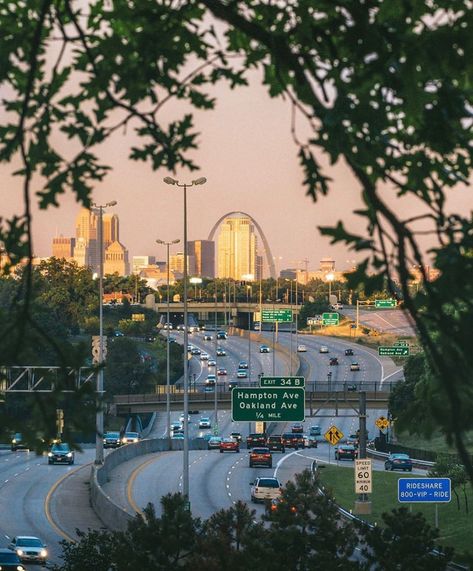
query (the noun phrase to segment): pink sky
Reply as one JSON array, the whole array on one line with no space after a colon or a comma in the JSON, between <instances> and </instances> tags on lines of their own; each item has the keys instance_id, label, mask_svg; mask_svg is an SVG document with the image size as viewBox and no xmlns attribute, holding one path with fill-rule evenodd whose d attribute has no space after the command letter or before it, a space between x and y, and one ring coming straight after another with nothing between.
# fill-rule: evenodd
<instances>
[{"instance_id":1,"label":"pink sky","mask_svg":"<svg viewBox=\"0 0 473 571\"><path fill-rule=\"evenodd\" d=\"M351 231L364 231L364 222L350 213L361 206L356 183L347 168L340 163L325 170L333 179L331 193L314 204L306 195L302 184L303 176L297 160L297 149L290 136L290 108L283 100L270 100L264 89L254 80L251 87L231 91L222 85L215 90L218 100L217 110L195 113L196 128L201 134L199 138L200 149L192 155L201 168L199 173L178 172L176 178L184 182L205 175L208 184L189 191L188 210L189 239L205 239L218 218L229 211L242 210L252 215L262 227L274 256L281 257L280 268L295 266L294 261L309 258L309 269L317 269L321 258L332 255L339 269L347 268L350 260L361 260L361 256L347 251L343 245L329 246L329 240L319 236L317 225L332 225L343 218ZM130 255L157 255L159 259L164 259L164 248L155 245L155 239L171 240L182 237L182 191L162 183L162 177L173 174L163 170L154 173L147 163L128 161L127 156L134 139L131 130L127 136L118 135L101 147L99 156L114 169L94 190L93 200L99 202L118 201L113 210L120 218L120 240L128 249ZM34 251L37 256L51 255L51 240L56 235L74 236L74 220L79 207L70 193L60 199L60 209L51 208L43 212L34 207ZM2 199L2 217L22 212L20 179L10 176L14 165L0 165L0 184ZM453 211L465 212L473 208L471 190L459 188L451 192L450 206ZM412 199L395 199L399 211L412 215L416 207ZM166 112L177 116L183 110L172 103Z\"/></svg>"}]
</instances>

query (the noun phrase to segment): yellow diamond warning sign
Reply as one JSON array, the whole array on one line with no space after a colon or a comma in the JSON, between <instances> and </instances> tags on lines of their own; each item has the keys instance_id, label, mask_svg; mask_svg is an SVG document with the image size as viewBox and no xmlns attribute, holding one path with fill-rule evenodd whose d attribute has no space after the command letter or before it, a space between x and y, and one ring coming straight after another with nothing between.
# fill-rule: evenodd
<instances>
[{"instance_id":1,"label":"yellow diamond warning sign","mask_svg":"<svg viewBox=\"0 0 473 571\"><path fill-rule=\"evenodd\" d=\"M336 445L343 437L344 435L342 431L335 426L333 424L327 431L324 435L325 439L332 445Z\"/></svg>"}]
</instances>

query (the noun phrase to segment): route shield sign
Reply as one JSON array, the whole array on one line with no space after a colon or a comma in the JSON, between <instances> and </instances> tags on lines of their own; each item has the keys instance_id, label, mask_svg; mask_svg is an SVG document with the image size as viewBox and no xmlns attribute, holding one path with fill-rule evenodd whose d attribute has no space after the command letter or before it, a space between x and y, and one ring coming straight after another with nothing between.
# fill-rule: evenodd
<instances>
[{"instance_id":1,"label":"route shield sign","mask_svg":"<svg viewBox=\"0 0 473 571\"><path fill-rule=\"evenodd\" d=\"M372 463L371 459L355 459L355 493L359 494L362 493L372 493Z\"/></svg>"},{"instance_id":2,"label":"route shield sign","mask_svg":"<svg viewBox=\"0 0 473 571\"><path fill-rule=\"evenodd\" d=\"M392 308L397 306L397 301L394 299L386 299L382 300L375 300L375 307L378 308Z\"/></svg>"},{"instance_id":3,"label":"route shield sign","mask_svg":"<svg viewBox=\"0 0 473 571\"><path fill-rule=\"evenodd\" d=\"M236 422L243 421L256 421L279 422L304 421L305 417L305 390L302 388L296 388L292 387L286 388L241 388L235 387L232 392L232 421Z\"/></svg>"},{"instance_id":4,"label":"route shield sign","mask_svg":"<svg viewBox=\"0 0 473 571\"><path fill-rule=\"evenodd\" d=\"M336 445L343 437L344 435L342 431L335 426L333 424L327 431L324 435L325 439L332 445Z\"/></svg>"},{"instance_id":5,"label":"route shield sign","mask_svg":"<svg viewBox=\"0 0 473 571\"><path fill-rule=\"evenodd\" d=\"M322 314L322 321L323 325L339 325L339 313L333 312L327 312Z\"/></svg>"},{"instance_id":6,"label":"route shield sign","mask_svg":"<svg viewBox=\"0 0 473 571\"><path fill-rule=\"evenodd\" d=\"M290 309L262 309L262 322L293 322L293 311Z\"/></svg>"},{"instance_id":7,"label":"route shield sign","mask_svg":"<svg viewBox=\"0 0 473 571\"><path fill-rule=\"evenodd\" d=\"M300 376L274 377L261 376L260 381L260 387L305 387L305 378Z\"/></svg>"},{"instance_id":8,"label":"route shield sign","mask_svg":"<svg viewBox=\"0 0 473 571\"><path fill-rule=\"evenodd\" d=\"M450 478L399 478L398 483L398 501L409 503L443 503L451 501L451 482Z\"/></svg>"},{"instance_id":9,"label":"route shield sign","mask_svg":"<svg viewBox=\"0 0 473 571\"><path fill-rule=\"evenodd\" d=\"M381 430L384 430L388 428L390 424L388 419L383 416L380 416L375 422L376 426Z\"/></svg>"},{"instance_id":10,"label":"route shield sign","mask_svg":"<svg viewBox=\"0 0 473 571\"><path fill-rule=\"evenodd\" d=\"M378 356L410 356L410 350L409 346L379 346L378 349Z\"/></svg>"}]
</instances>

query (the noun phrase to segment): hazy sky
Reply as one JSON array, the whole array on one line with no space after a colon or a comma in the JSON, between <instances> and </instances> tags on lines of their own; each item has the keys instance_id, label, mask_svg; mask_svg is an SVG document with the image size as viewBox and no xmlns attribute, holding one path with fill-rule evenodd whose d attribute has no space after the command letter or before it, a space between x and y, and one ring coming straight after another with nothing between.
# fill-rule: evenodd
<instances>
[{"instance_id":1,"label":"hazy sky","mask_svg":"<svg viewBox=\"0 0 473 571\"><path fill-rule=\"evenodd\" d=\"M192 155L201 168L199 173L178 172L176 177L182 181L204 176L208 179L208 183L188 192L188 219L189 239L205 239L218 218L229 211L242 210L252 215L260 224L269 242L274 256L281 257L280 268L294 266L294 261L309 258L309 269L317 269L321 258L327 256L335 257L338 270L347 267L350 261L362 258L347 251L343 245L329 246L329 240L318 235L317 226L334 224L341 218L348 220L348 229L362 232L365 225L350 212L361 206L357 185L350 173L341 163L325 171L333 178L331 194L315 203L306 195L302 184L303 174L297 162L297 149L290 136L290 107L283 100L270 100L264 88L254 81L251 87L232 91L223 86L216 88L217 110L195 113L196 128L200 133L200 149ZM94 190L93 200L99 202L118 200L113 210L120 218L120 241L128 248L130 256L137 255L156 255L164 260L164 248L155 244L156 237L165 240L182 239L183 223L182 191L162 183L162 177L173 174L163 170L154 173L147 163L128 161L127 156L134 137L131 132L126 136L119 135L101 147L99 156L114 169ZM74 236L74 220L79 207L70 193L61 199L59 209L53 208L43 211L34 210L34 251L37 256L51 255L51 240L56 235ZM0 184L3 216L21 212L21 193L19 179L11 177L12 166L0 165ZM452 192L451 206L455 210L472 210L473 202L470 190L459 189ZM414 207L411 199L396 200L400 209L411 214ZM174 105L167 113L176 116L181 111Z\"/></svg>"}]
</instances>

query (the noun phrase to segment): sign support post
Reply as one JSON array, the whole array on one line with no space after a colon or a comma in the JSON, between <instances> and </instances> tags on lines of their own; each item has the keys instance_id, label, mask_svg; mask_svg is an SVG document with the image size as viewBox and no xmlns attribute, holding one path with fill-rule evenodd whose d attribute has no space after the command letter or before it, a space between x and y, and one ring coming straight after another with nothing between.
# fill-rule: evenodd
<instances>
[{"instance_id":1,"label":"sign support post","mask_svg":"<svg viewBox=\"0 0 473 571\"><path fill-rule=\"evenodd\" d=\"M366 427L366 391L360 391L359 396L359 459L366 459L366 442L367 438ZM369 500L366 493L361 493L355 503L354 510L356 514L371 514L372 508L371 500Z\"/></svg>"}]
</instances>

